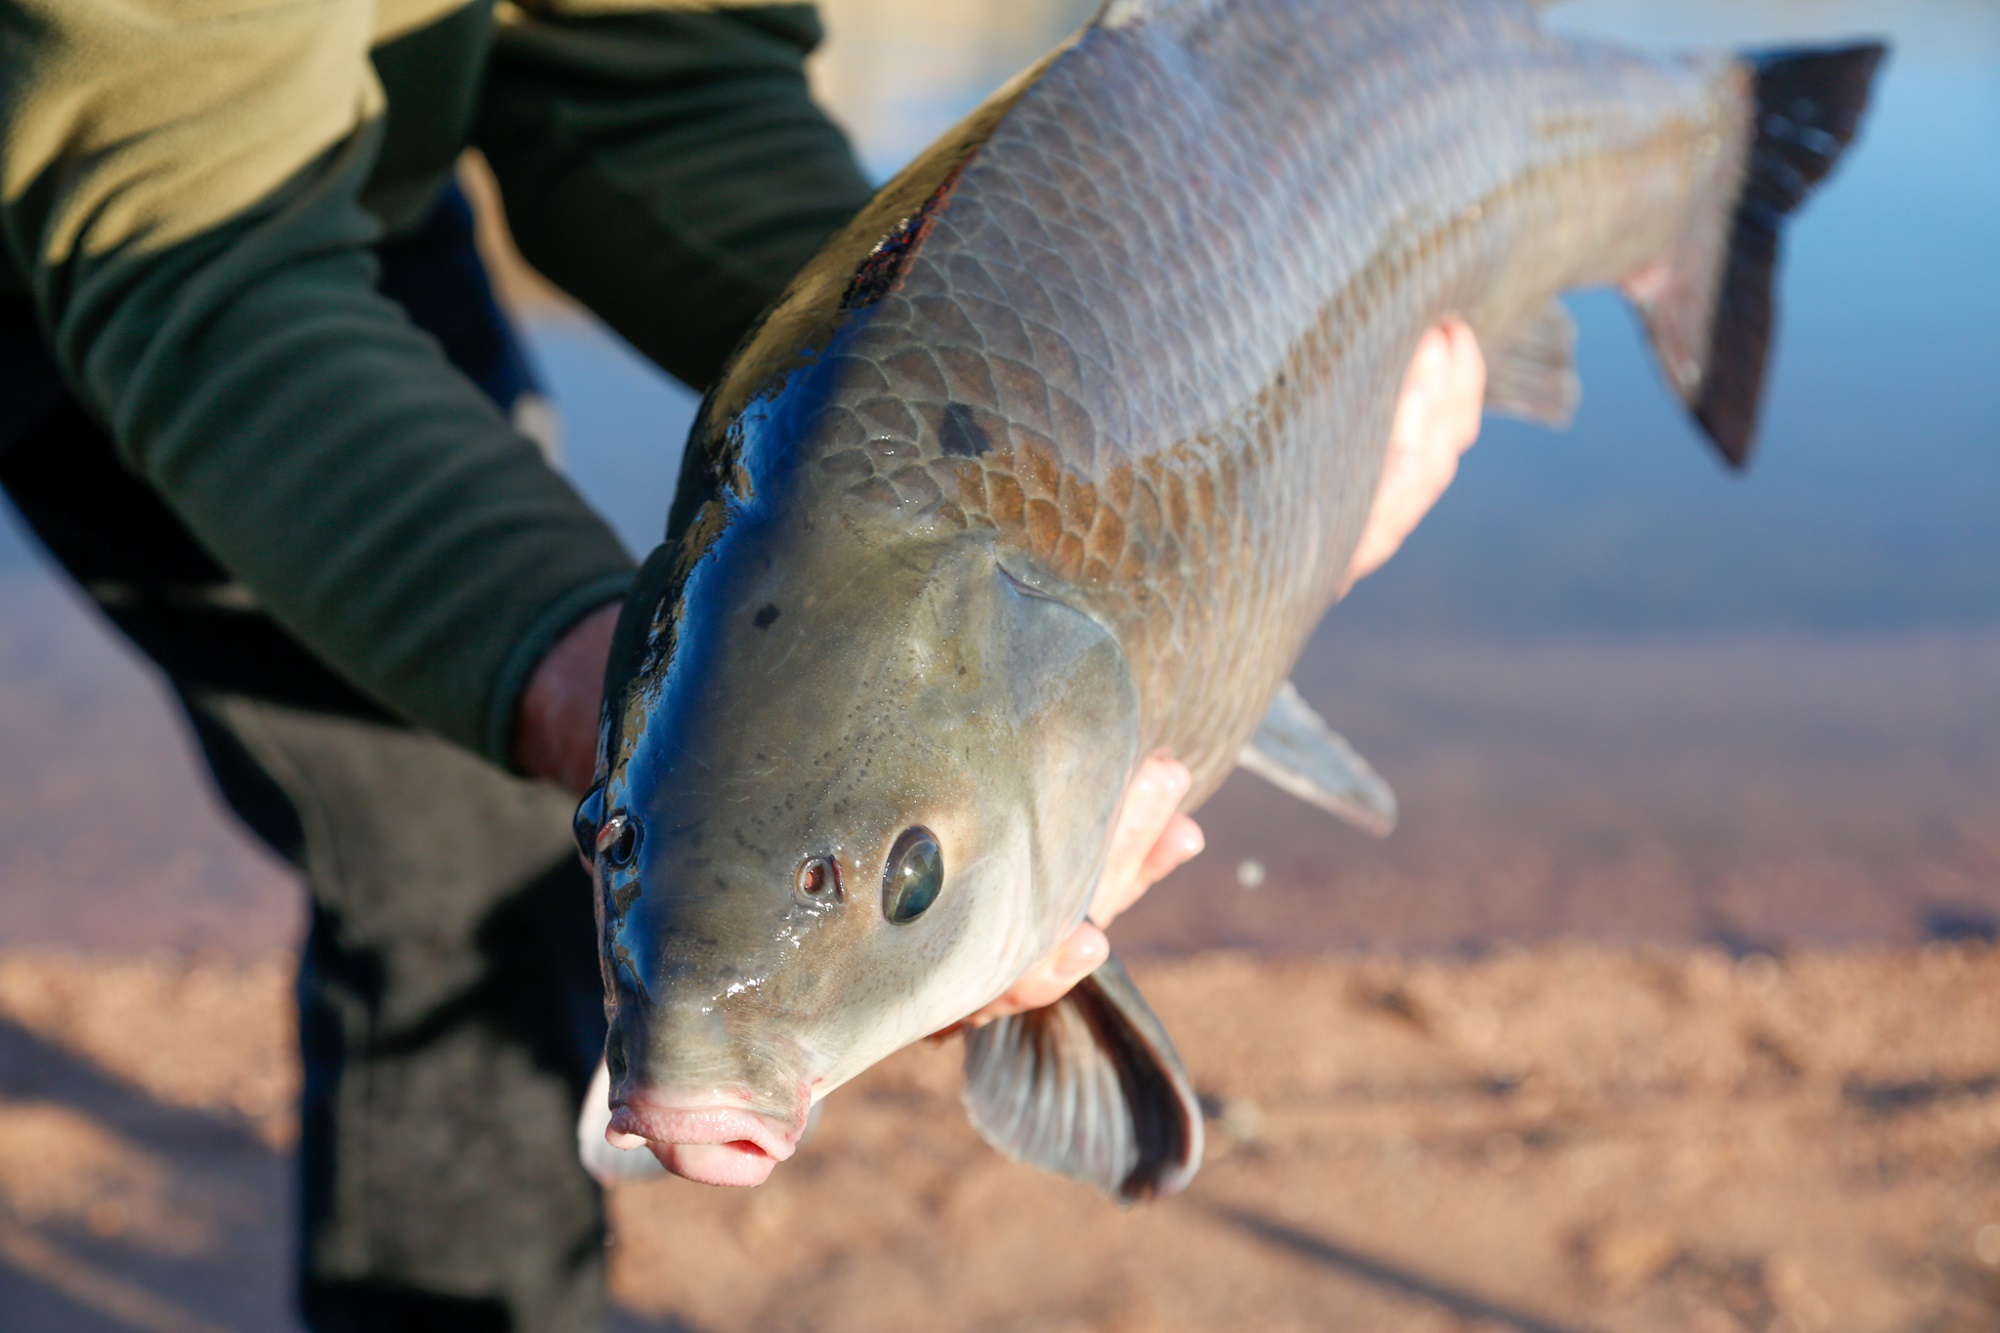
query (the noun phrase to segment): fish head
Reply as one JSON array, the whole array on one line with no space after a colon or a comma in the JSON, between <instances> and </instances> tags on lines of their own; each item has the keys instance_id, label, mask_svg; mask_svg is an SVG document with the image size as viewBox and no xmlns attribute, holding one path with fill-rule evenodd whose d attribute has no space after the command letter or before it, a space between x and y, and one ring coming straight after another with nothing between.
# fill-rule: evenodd
<instances>
[{"instance_id":1,"label":"fish head","mask_svg":"<svg viewBox=\"0 0 2000 1333\"><path fill-rule=\"evenodd\" d=\"M1114 635L1094 617L1039 587L1032 571L1011 571L986 535L862 520L823 506L718 503L701 553L655 615L651 658L614 697L604 780L579 819L594 858L610 1031L613 1134L640 1137L671 1172L711 1183L757 1184L794 1149L816 1099L911 1041L946 1027L1001 994L1084 914L1137 747L1139 704L1131 670Z\"/></svg>"}]
</instances>

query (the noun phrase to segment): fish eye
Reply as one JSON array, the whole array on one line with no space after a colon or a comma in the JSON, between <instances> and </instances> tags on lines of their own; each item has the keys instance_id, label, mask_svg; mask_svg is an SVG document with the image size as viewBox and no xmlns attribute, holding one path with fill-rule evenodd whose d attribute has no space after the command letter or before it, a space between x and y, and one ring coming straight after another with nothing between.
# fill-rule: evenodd
<instances>
[{"instance_id":1,"label":"fish eye","mask_svg":"<svg viewBox=\"0 0 2000 1333\"><path fill-rule=\"evenodd\" d=\"M595 840L595 852L605 865L614 869L622 869L632 863L641 839L641 829L637 822L621 812L606 819L597 832Z\"/></svg>"},{"instance_id":2,"label":"fish eye","mask_svg":"<svg viewBox=\"0 0 2000 1333\"><path fill-rule=\"evenodd\" d=\"M919 825L906 830L898 839L889 856L884 873L884 911L891 923L904 924L918 917L934 903L942 888L943 868L941 850L933 834Z\"/></svg>"},{"instance_id":3,"label":"fish eye","mask_svg":"<svg viewBox=\"0 0 2000 1333\"><path fill-rule=\"evenodd\" d=\"M843 896L838 864L832 857L820 855L808 858L800 867L795 878L795 891L802 901L814 905L837 901Z\"/></svg>"}]
</instances>

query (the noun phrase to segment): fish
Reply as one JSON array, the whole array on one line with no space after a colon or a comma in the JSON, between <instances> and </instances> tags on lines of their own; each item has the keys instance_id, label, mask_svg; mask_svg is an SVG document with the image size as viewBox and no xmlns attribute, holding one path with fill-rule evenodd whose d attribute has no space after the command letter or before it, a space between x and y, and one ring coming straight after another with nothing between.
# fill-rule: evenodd
<instances>
[{"instance_id":1,"label":"fish","mask_svg":"<svg viewBox=\"0 0 2000 1333\"><path fill-rule=\"evenodd\" d=\"M1240 764L1378 834L1396 819L1389 788L1286 681L1313 627L1338 596L1380 478L1402 376L1424 332L1454 315L1472 327L1489 363L1487 408L1560 427L1578 403L1564 291L1615 285L1636 308L1670 389L1731 468L1750 457L1771 345L1782 226L1854 139L1884 47L1874 42L1750 54L1649 52L1550 29L1530 0L1110 0L1080 32L993 95L905 169L805 268L741 344L696 416L663 542L642 565L612 644L595 787L577 810L576 837L593 870L610 1036L579 1144L601 1178L664 1170L709 1184L758 1184L792 1154L822 1098L879 1060L987 1005L1085 916L1129 775L1142 756L1166 748L1189 767L1191 811ZM1166 1031L1114 956L1056 1005L981 1025L965 1035L965 1102L974 1126L1001 1151L1129 1203L1185 1189L1203 1152L1200 1099Z\"/></svg>"}]
</instances>

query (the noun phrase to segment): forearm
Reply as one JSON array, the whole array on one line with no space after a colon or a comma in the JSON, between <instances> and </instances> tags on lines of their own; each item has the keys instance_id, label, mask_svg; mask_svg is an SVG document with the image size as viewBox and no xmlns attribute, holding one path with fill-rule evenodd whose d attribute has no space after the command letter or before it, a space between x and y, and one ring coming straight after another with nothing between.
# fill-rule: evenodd
<instances>
[{"instance_id":1,"label":"forearm","mask_svg":"<svg viewBox=\"0 0 2000 1333\"><path fill-rule=\"evenodd\" d=\"M361 150L352 143L312 168L279 204L162 252L80 256L42 277L57 355L81 400L108 424L125 463L156 487L204 546L252 592L267 611L355 684L400 715L503 763L510 757L516 704L534 664L574 621L622 590L631 564L615 538L507 421L373 285L372 225L348 197Z\"/></svg>"}]
</instances>

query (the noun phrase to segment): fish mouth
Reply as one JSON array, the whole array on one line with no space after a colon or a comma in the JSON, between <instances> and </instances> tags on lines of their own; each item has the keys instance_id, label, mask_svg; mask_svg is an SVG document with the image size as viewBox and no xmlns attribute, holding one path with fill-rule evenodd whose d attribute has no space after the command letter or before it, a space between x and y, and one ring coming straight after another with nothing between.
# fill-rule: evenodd
<instances>
[{"instance_id":1,"label":"fish mouth","mask_svg":"<svg viewBox=\"0 0 2000 1333\"><path fill-rule=\"evenodd\" d=\"M640 1092L617 1101L604 1137L616 1148L646 1147L668 1172L698 1183L749 1188L766 1181L778 1163L788 1159L796 1148L800 1129L747 1107Z\"/></svg>"}]
</instances>

